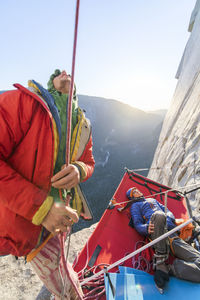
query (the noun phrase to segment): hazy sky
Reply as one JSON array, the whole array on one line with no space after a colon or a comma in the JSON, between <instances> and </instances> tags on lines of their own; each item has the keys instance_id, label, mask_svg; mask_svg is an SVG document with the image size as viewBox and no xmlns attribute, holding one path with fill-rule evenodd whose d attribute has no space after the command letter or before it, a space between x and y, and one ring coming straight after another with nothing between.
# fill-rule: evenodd
<instances>
[{"instance_id":1,"label":"hazy sky","mask_svg":"<svg viewBox=\"0 0 200 300\"><path fill-rule=\"evenodd\" d=\"M151 110L169 107L177 81L175 75L185 46L190 34L187 30L191 14L197 0L80 0L80 13L76 64L75 79L78 93L115 99L128 103L135 107L145 110ZM65 69L71 73L71 67L76 0L36 0L32 1L22 0L0 0L0 7L1 15L0 19L1 39L0 90L12 89L12 84L16 82L26 85L29 78L40 82L45 88L50 74L57 68Z\"/></svg>"}]
</instances>

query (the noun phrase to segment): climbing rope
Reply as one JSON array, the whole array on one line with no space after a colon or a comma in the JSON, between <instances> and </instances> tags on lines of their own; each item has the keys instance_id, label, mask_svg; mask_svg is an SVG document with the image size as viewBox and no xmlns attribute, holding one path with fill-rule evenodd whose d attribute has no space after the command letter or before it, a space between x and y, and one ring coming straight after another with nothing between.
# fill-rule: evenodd
<instances>
[{"instance_id":1,"label":"climbing rope","mask_svg":"<svg viewBox=\"0 0 200 300\"><path fill-rule=\"evenodd\" d=\"M96 278L89 280L86 285L82 285L82 281L83 282L85 278L91 278L91 275L96 274L97 274L98 269L107 267L110 266L106 263L102 263L98 265L88 268L89 259L90 255L89 250L89 241L87 241L86 246L86 261L84 267L77 273L78 275L79 281L82 286L84 290L84 300L94 299L98 299L100 297L105 294L104 275L105 274L102 274ZM74 269L78 262L78 259L76 259L73 265Z\"/></svg>"},{"instance_id":2,"label":"climbing rope","mask_svg":"<svg viewBox=\"0 0 200 300\"><path fill-rule=\"evenodd\" d=\"M70 162L70 155L71 133L72 109L72 100L74 85L75 63L76 55L76 51L78 30L79 10L80 0L77 0L76 7L75 27L74 34L73 54L72 59L72 63L71 80L69 93L67 115L67 126L66 149L66 153L65 162L68 166ZM96 287L92 289L92 290L85 294L84 299L96 299L104 293L104 289L101 290L102 283L104 287L104 276L105 270L95 274L95 269L91 269L87 272L92 272L94 275L91 277L87 280L82 280L81 286L84 286L87 282L87 287L91 285ZM151 246L160 240L166 237L175 232L187 224L188 224L194 220L189 218L189 220L172 230L155 240L142 247L131 254L130 254L121 260L110 266L106 270L107 271L113 268L129 258L132 257L138 253ZM60 233L59 237L60 241L61 253L61 262L63 266L65 271L65 275L67 275L79 298L79 299L83 299L76 285L73 280L67 267L67 263L64 251L65 235ZM64 287L62 293L62 298L64 298L65 290L66 277L64 275L63 282ZM157 193L156 195L168 193L170 191L174 191L174 189L166 192ZM97 277L99 279L94 281Z\"/></svg>"},{"instance_id":3,"label":"climbing rope","mask_svg":"<svg viewBox=\"0 0 200 300\"><path fill-rule=\"evenodd\" d=\"M71 132L72 114L72 100L74 85L75 64L76 56L77 38L78 34L78 30L79 12L80 0L77 0L76 9L75 23L74 36L73 51L72 60L71 79L69 94L67 112L67 130L66 149L66 164L68 165L70 162L70 152L71 136Z\"/></svg>"},{"instance_id":4,"label":"climbing rope","mask_svg":"<svg viewBox=\"0 0 200 300\"><path fill-rule=\"evenodd\" d=\"M84 271L83 277L79 277L79 281L82 287L83 290L84 288L84 300L94 299L98 299L100 297L105 293L104 274L102 274L93 279L90 278L92 277L88 277L89 280L88 280L87 284L82 285L82 283L87 275L96 274L97 274L97 269L99 269L101 267L105 268L105 267L109 266L106 264L102 264L93 267Z\"/></svg>"},{"instance_id":5,"label":"climbing rope","mask_svg":"<svg viewBox=\"0 0 200 300\"><path fill-rule=\"evenodd\" d=\"M107 266L107 271L113 268L122 264L127 260L132 257L132 264L134 268L140 269L144 270L148 272L152 266L152 262L149 262L143 255L139 255L138 259L136 261L135 256L138 254L142 254L143 251L150 247L154 244L170 235L175 232L180 230L180 229L193 221L192 218L182 224L173 229L173 230L166 233L162 236L155 240L147 244L143 241L144 246L138 249L137 250L138 245L136 245L136 250L132 253L127 255L115 263L111 265ZM102 270L97 273L93 270L99 266L94 267L94 268L88 269L89 251L89 246L88 241L86 245L86 250L87 256L85 265L82 270L78 272L80 281L82 287L86 287L86 285L89 290L91 288L92 290L85 294L85 297L92 297L96 292L100 290L99 288L102 283L103 285L103 278L106 271ZM152 195L152 193L146 197L150 197L163 194L165 197L165 214L167 210L167 200L169 192L177 192L177 187L175 190L174 188L166 191L160 192ZM113 206L122 205L123 203L127 204L128 201L124 202L118 203L113 203ZM188 185L182 188L196 187L198 184ZM92 275L88 278L86 278L86 274ZM83 298L86 299L96 299L94 298ZM103 286L101 291L103 294ZM200 187L199 186L195 189L200 188ZM75 267L76 266L77 262L76 260ZM103 266L107 264L102 264Z\"/></svg>"},{"instance_id":6,"label":"climbing rope","mask_svg":"<svg viewBox=\"0 0 200 300\"><path fill-rule=\"evenodd\" d=\"M134 269L138 269L146 272L149 273L153 267L153 261L149 261L145 256L145 250L143 255L143 251L140 251L138 258L136 255L132 257L132 266ZM146 241L137 241L135 244L135 249L134 251L141 248L140 245L145 245L147 244Z\"/></svg>"},{"instance_id":7,"label":"climbing rope","mask_svg":"<svg viewBox=\"0 0 200 300\"><path fill-rule=\"evenodd\" d=\"M117 261L111 265L107 267L107 271L116 267L121 264L125 261L133 257L144 250L152 246L162 240L166 238L172 234L178 231L185 226L194 221L195 221L192 217L185 222L181 224L169 231L157 238L145 245L140 248ZM92 275L91 277L87 278L81 282L81 286L85 285L88 282L100 276L106 272L103 270L102 270L96 274Z\"/></svg>"},{"instance_id":8,"label":"climbing rope","mask_svg":"<svg viewBox=\"0 0 200 300\"><path fill-rule=\"evenodd\" d=\"M67 113L67 127L66 148L66 154L65 161L66 165L69 165L70 161L70 155L71 133L72 111L72 100L74 85L75 64L76 52L77 39L78 31L79 9L80 4L80 0L77 0L76 5L75 23L74 36L73 50L72 61L71 80L70 85L68 102ZM61 299L64 299L65 291L66 280L66 276L68 277L73 287L76 292L79 299L83 299L81 294L77 287L77 286L72 277L67 266L67 260L68 252L67 250L67 255L65 258L64 244L65 246L65 239L66 235L64 233L60 233L62 234L59 234L59 238L61 251L61 255L60 264L62 264L65 274L61 276L63 283L63 287L62 292ZM62 201L63 200L61 191L60 193L60 197ZM61 274L62 275L62 272L60 272Z\"/></svg>"}]
</instances>

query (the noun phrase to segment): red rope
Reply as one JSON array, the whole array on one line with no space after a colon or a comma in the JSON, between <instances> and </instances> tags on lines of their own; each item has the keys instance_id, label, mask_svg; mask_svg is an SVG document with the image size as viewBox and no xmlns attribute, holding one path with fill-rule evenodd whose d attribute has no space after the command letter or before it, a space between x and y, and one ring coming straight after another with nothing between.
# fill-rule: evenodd
<instances>
[{"instance_id":1,"label":"red rope","mask_svg":"<svg viewBox=\"0 0 200 300\"><path fill-rule=\"evenodd\" d=\"M73 280L69 271L67 267L67 264L64 253L64 245L65 241L64 234L63 234L58 238L60 238L61 254L61 262L63 265L65 273L64 275L66 275L69 279L79 298L81 300L83 299L81 293L80 295L80 291L78 289L76 284ZM64 278L63 277L63 282L65 282Z\"/></svg>"},{"instance_id":2,"label":"red rope","mask_svg":"<svg viewBox=\"0 0 200 300\"><path fill-rule=\"evenodd\" d=\"M76 7L75 27L74 32L74 39L73 52L72 61L71 80L69 94L68 102L67 115L67 128L66 149L66 165L69 165L70 161L70 153L71 135L71 131L72 111L72 100L74 85L75 62L76 54L77 36L78 32L78 28L79 10L80 0L77 0ZM79 298L79 299L83 299L77 287L75 282L73 280L67 267L67 263L64 252L64 234L62 233L59 238L60 239L61 255L61 262L64 268L65 272L69 279L77 294ZM61 197L61 192L60 195Z\"/></svg>"},{"instance_id":3,"label":"red rope","mask_svg":"<svg viewBox=\"0 0 200 300\"><path fill-rule=\"evenodd\" d=\"M86 300L97 300L101 298L101 296L105 295L105 291L104 274L101 275L95 278L90 281L88 281L86 285L82 285L83 290L84 294L83 299ZM79 275L79 279L80 283L85 279L85 275L90 274L90 273L95 274L98 272L97 269L103 269L100 267L109 265L103 263L96 266L94 266L88 269L89 268L85 269L85 268L78 273ZM86 265L88 266L88 261L87 259Z\"/></svg>"},{"instance_id":4,"label":"red rope","mask_svg":"<svg viewBox=\"0 0 200 300\"><path fill-rule=\"evenodd\" d=\"M75 63L76 55L77 38L78 30L79 11L80 0L77 0L76 11L75 24L74 35L74 39L73 52L72 61L71 80L69 94L68 102L67 121L67 130L66 149L66 164L67 166L70 162L70 153L71 135L71 128L72 110L72 100L74 84Z\"/></svg>"}]
</instances>

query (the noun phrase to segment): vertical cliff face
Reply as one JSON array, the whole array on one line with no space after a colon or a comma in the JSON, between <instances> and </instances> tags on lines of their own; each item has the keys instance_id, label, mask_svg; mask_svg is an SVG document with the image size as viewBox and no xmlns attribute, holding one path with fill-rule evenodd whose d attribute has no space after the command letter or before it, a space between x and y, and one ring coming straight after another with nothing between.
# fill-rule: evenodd
<instances>
[{"instance_id":1,"label":"vertical cliff face","mask_svg":"<svg viewBox=\"0 0 200 300\"><path fill-rule=\"evenodd\" d=\"M192 189L194 184L200 184L200 0L197 0L195 7L192 13L189 26L189 30L191 33L183 54L176 76L178 81L172 101L171 105L165 118L154 158L148 177L172 187L181 187L188 186L187 190ZM193 208L199 208L199 202L200 192L197 191L189 196L190 201Z\"/></svg>"}]
</instances>

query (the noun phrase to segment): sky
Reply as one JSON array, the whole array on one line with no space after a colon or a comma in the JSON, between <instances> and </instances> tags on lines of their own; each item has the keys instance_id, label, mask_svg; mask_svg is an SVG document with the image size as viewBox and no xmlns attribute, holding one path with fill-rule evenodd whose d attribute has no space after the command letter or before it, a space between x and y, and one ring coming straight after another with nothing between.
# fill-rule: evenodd
<instances>
[{"instance_id":1,"label":"sky","mask_svg":"<svg viewBox=\"0 0 200 300\"><path fill-rule=\"evenodd\" d=\"M122 101L145 111L169 108L177 82L175 75L185 47L190 35L188 28L190 17L197 0L80 0L79 22L75 72L75 80L78 94L102 97ZM34 79L39 82L45 87L50 75L57 68L64 69L71 74L72 52L73 44L76 0L36 0L32 1L22 0L0 0L0 6L1 15L0 19L1 37L0 90L12 89L12 83L20 83L26 86L29 79Z\"/></svg>"}]
</instances>

